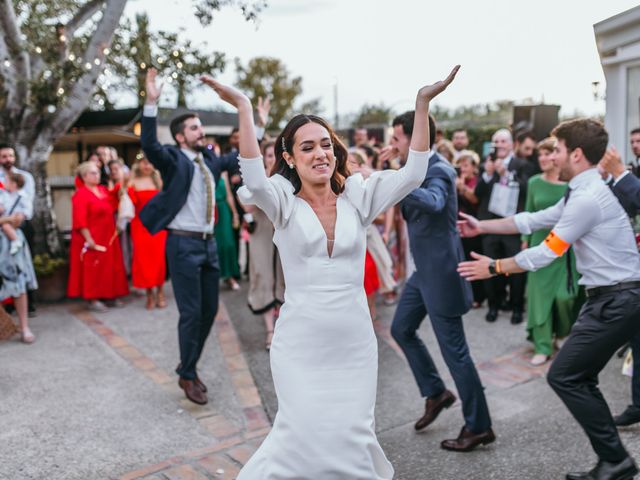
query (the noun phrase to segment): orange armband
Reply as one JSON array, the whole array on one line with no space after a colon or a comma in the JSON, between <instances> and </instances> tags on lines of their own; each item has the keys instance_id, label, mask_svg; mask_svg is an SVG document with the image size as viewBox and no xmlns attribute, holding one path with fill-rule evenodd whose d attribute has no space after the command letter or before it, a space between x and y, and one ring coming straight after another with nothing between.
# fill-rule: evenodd
<instances>
[{"instance_id":1,"label":"orange armband","mask_svg":"<svg viewBox=\"0 0 640 480\"><path fill-rule=\"evenodd\" d=\"M546 238L545 237L544 243L559 257L563 255L569 248L570 244L562 239L552 230Z\"/></svg>"}]
</instances>

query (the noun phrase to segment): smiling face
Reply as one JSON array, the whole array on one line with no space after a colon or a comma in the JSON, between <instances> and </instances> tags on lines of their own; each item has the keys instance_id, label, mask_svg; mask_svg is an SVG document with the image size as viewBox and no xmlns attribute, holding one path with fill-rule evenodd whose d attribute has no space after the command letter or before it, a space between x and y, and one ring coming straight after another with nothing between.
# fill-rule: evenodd
<instances>
[{"instance_id":1,"label":"smiling face","mask_svg":"<svg viewBox=\"0 0 640 480\"><path fill-rule=\"evenodd\" d=\"M540 168L542 172L548 172L553 170L556 166L554 162L553 153L552 151L542 148L538 149L538 161Z\"/></svg>"},{"instance_id":2,"label":"smiling face","mask_svg":"<svg viewBox=\"0 0 640 480\"><path fill-rule=\"evenodd\" d=\"M205 147L205 134L200 119L197 117L192 117L185 120L182 132L176 134L176 139L180 147L198 151Z\"/></svg>"},{"instance_id":3,"label":"smiling face","mask_svg":"<svg viewBox=\"0 0 640 480\"><path fill-rule=\"evenodd\" d=\"M570 181L575 174L574 170L571 163L572 156L574 152L568 150L563 139L558 139L558 140L553 153L552 158L555 165L559 170L559 179L563 181Z\"/></svg>"},{"instance_id":4,"label":"smiling face","mask_svg":"<svg viewBox=\"0 0 640 480\"><path fill-rule=\"evenodd\" d=\"M402 125L393 125L393 134L390 140L390 145L397 150L402 164L404 164L408 158L409 148L411 140L411 137L405 134Z\"/></svg>"},{"instance_id":5,"label":"smiling face","mask_svg":"<svg viewBox=\"0 0 640 480\"><path fill-rule=\"evenodd\" d=\"M328 130L318 123L312 122L303 125L296 132L294 138L294 143L291 154L285 152L284 157L286 161L294 166L303 186L329 184L336 166L336 159L334 154L332 141Z\"/></svg>"},{"instance_id":6,"label":"smiling face","mask_svg":"<svg viewBox=\"0 0 640 480\"><path fill-rule=\"evenodd\" d=\"M85 170L81 177L85 185L89 187L94 187L98 185L100 181L100 171L97 165L93 164Z\"/></svg>"}]
</instances>

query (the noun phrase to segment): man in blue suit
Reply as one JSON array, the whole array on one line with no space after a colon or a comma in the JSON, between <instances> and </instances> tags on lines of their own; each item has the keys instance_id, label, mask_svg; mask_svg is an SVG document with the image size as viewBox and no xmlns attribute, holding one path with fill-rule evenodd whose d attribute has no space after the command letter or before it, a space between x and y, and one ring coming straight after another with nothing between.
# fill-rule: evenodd
<instances>
[{"instance_id":1,"label":"man in blue suit","mask_svg":"<svg viewBox=\"0 0 640 480\"><path fill-rule=\"evenodd\" d=\"M140 219L152 235L166 228L168 232L166 247L169 270L180 317L178 326L180 359L176 372L179 376L179 385L184 391L187 398L197 404L206 404L208 400L206 395L207 389L196 373L196 366L218 310L219 266L214 232L215 188L222 171L238 172L237 152L219 157L206 147L204 130L196 113L188 113L174 118L170 125L171 133L177 145L161 145L158 140L156 119L161 86L156 85L156 69L149 69L146 78L146 100L141 121L141 144L147 158L161 174L163 181L163 190L150 200L140 213Z\"/></svg>"},{"instance_id":2,"label":"man in blue suit","mask_svg":"<svg viewBox=\"0 0 640 480\"><path fill-rule=\"evenodd\" d=\"M391 333L405 354L422 395L426 400L425 414L415 424L415 430L422 430L434 421L443 409L452 405L457 398L445 386L426 347L416 333L424 318L428 314L442 353L461 397L465 424L457 438L443 441L440 447L455 451L469 451L482 444L488 444L495 440L483 387L469 352L462 323L462 315L470 309L472 296L470 284L457 273L457 263L464 260L464 253L456 225L458 211L454 168L443 158L432 152L426 177L421 187L410 193L401 203L401 211L407 223L410 248L416 268L404 287L392 324ZM403 163L407 158L415 112L407 112L394 119L391 144L397 151ZM435 133L435 123L430 116L430 143L433 149Z\"/></svg>"},{"instance_id":3,"label":"man in blue suit","mask_svg":"<svg viewBox=\"0 0 640 480\"><path fill-rule=\"evenodd\" d=\"M640 208L640 179L634 175L633 170L627 169L615 148L611 148L605 154L599 165L606 173L612 176L612 180L609 184L614 194L627 213L631 216L635 216ZM640 422L640 335L636 335L630 342L633 356L633 363L631 387L632 403L621 414L614 417L614 421L617 426L629 426ZM633 153L640 158L640 129L636 129L631 132ZM637 146L633 144L635 134L638 138Z\"/></svg>"}]
</instances>

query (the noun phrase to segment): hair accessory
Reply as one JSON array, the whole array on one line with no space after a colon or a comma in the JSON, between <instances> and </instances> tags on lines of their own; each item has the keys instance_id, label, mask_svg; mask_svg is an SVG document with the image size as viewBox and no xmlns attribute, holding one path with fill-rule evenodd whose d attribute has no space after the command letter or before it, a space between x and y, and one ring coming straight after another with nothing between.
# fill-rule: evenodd
<instances>
[{"instance_id":1,"label":"hair accessory","mask_svg":"<svg viewBox=\"0 0 640 480\"><path fill-rule=\"evenodd\" d=\"M281 143L283 151L285 152L287 151L285 143L285 138L283 137L285 136L281 137ZM291 168L293 168L292 166Z\"/></svg>"}]
</instances>

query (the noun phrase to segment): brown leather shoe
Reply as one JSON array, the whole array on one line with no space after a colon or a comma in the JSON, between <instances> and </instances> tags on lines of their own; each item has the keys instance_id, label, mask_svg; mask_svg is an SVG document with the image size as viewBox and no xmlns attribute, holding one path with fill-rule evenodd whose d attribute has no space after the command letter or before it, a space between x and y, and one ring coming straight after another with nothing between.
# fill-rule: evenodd
<instances>
[{"instance_id":1,"label":"brown leather shoe","mask_svg":"<svg viewBox=\"0 0 640 480\"><path fill-rule=\"evenodd\" d=\"M187 398L191 401L197 404L202 405L206 404L208 401L206 394L196 385L195 381L190 380L182 378L180 378L178 384L184 391Z\"/></svg>"},{"instance_id":2,"label":"brown leather shoe","mask_svg":"<svg viewBox=\"0 0 640 480\"><path fill-rule=\"evenodd\" d=\"M457 439L448 439L441 442L441 448L452 451L463 452L468 452L480 445L486 445L495 441L496 438L494 433L491 428L484 432L476 434L468 430L465 425L462 429Z\"/></svg>"},{"instance_id":3,"label":"brown leather shoe","mask_svg":"<svg viewBox=\"0 0 640 480\"><path fill-rule=\"evenodd\" d=\"M443 409L448 408L457 400L455 396L450 390L445 390L443 393L436 397L428 398L425 403L425 414L415 423L414 427L417 432L425 428L435 420Z\"/></svg>"},{"instance_id":4,"label":"brown leather shoe","mask_svg":"<svg viewBox=\"0 0 640 480\"><path fill-rule=\"evenodd\" d=\"M201 389L203 393L207 393L208 390L205 384L204 384L196 373L196 377L194 381L195 384ZM181 367L181 363L179 363L175 370L177 374Z\"/></svg>"},{"instance_id":5,"label":"brown leather shoe","mask_svg":"<svg viewBox=\"0 0 640 480\"><path fill-rule=\"evenodd\" d=\"M207 393L208 390L206 386L196 374L196 377L194 381L196 385L203 393Z\"/></svg>"}]
</instances>

